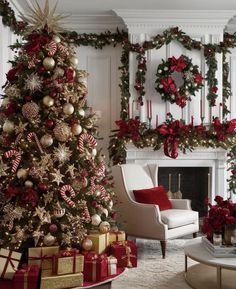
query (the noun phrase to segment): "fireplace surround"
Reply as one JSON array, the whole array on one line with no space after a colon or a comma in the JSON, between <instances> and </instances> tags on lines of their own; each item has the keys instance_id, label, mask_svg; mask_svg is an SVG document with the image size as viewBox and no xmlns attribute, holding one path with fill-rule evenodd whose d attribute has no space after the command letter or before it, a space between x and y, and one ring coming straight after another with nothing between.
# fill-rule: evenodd
<instances>
[{"instance_id":1,"label":"fireplace surround","mask_svg":"<svg viewBox=\"0 0 236 289\"><path fill-rule=\"evenodd\" d=\"M128 144L126 148L126 163L157 163L159 167L174 167L178 168L185 167L198 167L200 168L205 167L209 167L208 194L209 202L213 202L216 195L220 195L224 198L229 198L227 187L227 150L219 148L198 148L191 152L189 151L185 153L179 152L178 158L174 159L165 156L162 149L155 151L151 148L143 148L141 149L137 148L131 144Z\"/></svg>"}]
</instances>

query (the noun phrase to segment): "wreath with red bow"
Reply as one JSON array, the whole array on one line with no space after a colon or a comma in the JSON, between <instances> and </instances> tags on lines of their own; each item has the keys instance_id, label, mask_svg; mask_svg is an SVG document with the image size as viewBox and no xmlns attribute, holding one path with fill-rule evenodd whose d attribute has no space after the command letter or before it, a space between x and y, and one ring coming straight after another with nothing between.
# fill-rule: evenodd
<instances>
[{"instance_id":1,"label":"wreath with red bow","mask_svg":"<svg viewBox=\"0 0 236 289\"><path fill-rule=\"evenodd\" d=\"M162 60L162 63L158 66L156 75L157 77L156 82L157 86L155 88L158 93L160 93L162 99L167 102L168 101L171 103L176 103L178 106L183 107L186 105L187 101L191 101L191 96L196 94L195 93L204 85L202 84L203 78L201 74L198 69L198 66L192 64L191 59L186 56L182 55L177 59L173 56L166 61ZM172 73L181 73L182 80L182 84L178 87Z\"/></svg>"}]
</instances>

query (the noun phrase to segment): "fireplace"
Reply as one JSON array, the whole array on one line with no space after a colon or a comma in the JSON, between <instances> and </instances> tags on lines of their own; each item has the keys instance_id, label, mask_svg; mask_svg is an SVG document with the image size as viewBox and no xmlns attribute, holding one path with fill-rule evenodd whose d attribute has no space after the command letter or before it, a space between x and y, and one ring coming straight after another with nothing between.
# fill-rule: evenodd
<instances>
[{"instance_id":1,"label":"fireplace","mask_svg":"<svg viewBox=\"0 0 236 289\"><path fill-rule=\"evenodd\" d=\"M198 148L191 152L186 152L186 154L179 152L179 155L177 159L172 159L164 155L163 150L154 151L152 148L147 148L139 149L129 143L126 150L127 154L126 159L126 163L157 163L159 167L158 180L159 184L163 184L168 191L169 187L169 174L171 174L172 182L172 191L176 191L178 188L178 176L181 175L181 187L184 198L190 198L193 203L193 207L203 207L203 203L199 205L199 202L204 202L205 197L208 197L210 202L213 202L216 195L220 195L224 198L228 198L227 185L227 151L220 148L215 149L211 148ZM205 213L203 208L198 209L201 215ZM198 184L198 188L196 190L196 184Z\"/></svg>"}]
</instances>

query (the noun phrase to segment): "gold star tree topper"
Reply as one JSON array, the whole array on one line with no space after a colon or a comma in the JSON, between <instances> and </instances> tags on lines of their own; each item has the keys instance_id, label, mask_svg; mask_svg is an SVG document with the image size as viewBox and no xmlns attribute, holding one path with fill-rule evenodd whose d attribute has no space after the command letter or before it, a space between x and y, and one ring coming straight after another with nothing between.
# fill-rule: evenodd
<instances>
[{"instance_id":1,"label":"gold star tree topper","mask_svg":"<svg viewBox=\"0 0 236 289\"><path fill-rule=\"evenodd\" d=\"M55 6L50 10L50 9L48 0L46 0L44 6L43 10L37 1L36 0L34 5L33 3L31 8L28 4L28 7L29 13L25 15L24 16L21 12L20 18L21 17L23 21L27 22L28 24L27 28L29 32L36 30L45 29L43 28L47 27L48 31L54 32L58 32L66 30L60 26L60 21L68 16L60 15L61 14L55 15L57 4L56 2Z\"/></svg>"}]
</instances>

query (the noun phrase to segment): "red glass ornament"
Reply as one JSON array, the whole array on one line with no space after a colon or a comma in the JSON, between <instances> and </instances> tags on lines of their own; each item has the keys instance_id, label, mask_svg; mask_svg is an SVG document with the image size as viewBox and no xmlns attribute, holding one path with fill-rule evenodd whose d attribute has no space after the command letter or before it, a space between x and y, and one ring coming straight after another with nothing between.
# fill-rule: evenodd
<instances>
[{"instance_id":1,"label":"red glass ornament","mask_svg":"<svg viewBox=\"0 0 236 289\"><path fill-rule=\"evenodd\" d=\"M49 231L52 233L56 232L58 229L57 225L55 224L51 224L49 227Z\"/></svg>"},{"instance_id":2,"label":"red glass ornament","mask_svg":"<svg viewBox=\"0 0 236 289\"><path fill-rule=\"evenodd\" d=\"M57 91L52 91L48 94L52 97L55 98L57 95Z\"/></svg>"},{"instance_id":3,"label":"red glass ornament","mask_svg":"<svg viewBox=\"0 0 236 289\"><path fill-rule=\"evenodd\" d=\"M24 98L26 102L28 102L32 100L32 96L25 96Z\"/></svg>"},{"instance_id":4,"label":"red glass ornament","mask_svg":"<svg viewBox=\"0 0 236 289\"><path fill-rule=\"evenodd\" d=\"M92 206L93 208L97 208L98 204L97 205L97 201L93 200L92 202Z\"/></svg>"},{"instance_id":5,"label":"red glass ornament","mask_svg":"<svg viewBox=\"0 0 236 289\"><path fill-rule=\"evenodd\" d=\"M48 119L46 122L46 126L50 129L54 127L55 124L53 120L52 119Z\"/></svg>"},{"instance_id":6,"label":"red glass ornament","mask_svg":"<svg viewBox=\"0 0 236 289\"><path fill-rule=\"evenodd\" d=\"M48 187L48 185L44 183L39 183L38 186L39 190L44 191L46 191Z\"/></svg>"}]
</instances>

